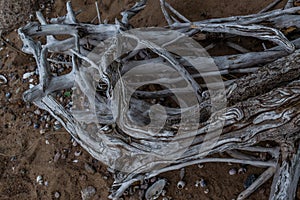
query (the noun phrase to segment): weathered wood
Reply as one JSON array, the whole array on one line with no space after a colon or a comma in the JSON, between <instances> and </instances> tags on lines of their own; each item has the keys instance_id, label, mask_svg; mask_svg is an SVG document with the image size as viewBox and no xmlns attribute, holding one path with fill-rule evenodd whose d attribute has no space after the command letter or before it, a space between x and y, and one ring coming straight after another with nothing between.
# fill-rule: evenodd
<instances>
[{"instance_id":1,"label":"weathered wood","mask_svg":"<svg viewBox=\"0 0 300 200\"><path fill-rule=\"evenodd\" d=\"M168 51L166 47L184 36L178 37L166 42L151 43L146 37L140 38L132 32L123 32L120 27L130 29L129 19L144 7L146 2L142 0L129 10L123 13L122 23L93 25L76 22L76 14L72 9L70 2L66 3L68 12L66 16L52 20L52 24L47 24L41 13L37 13L40 23L31 23L19 30L19 34L24 44L23 51L32 54L36 60L39 71L39 84L24 93L24 100L32 102L40 108L46 110L60 122L78 143L94 157L110 167L116 175L113 192L111 198L116 199L134 182L155 176L164 172L203 162L232 162L250 164L261 167L271 167L247 190L240 195L241 199L249 195L259 186L269 179L276 167L276 175L273 181L271 199L293 198L299 177L299 150L295 153L290 151L300 138L300 83L299 79L300 69L300 60L299 39L291 43L278 29L257 25L258 23L298 12L299 8L279 10L253 15L184 23L175 22L171 27L179 29L183 28L250 36L273 41L281 46L262 52L255 52L214 58L219 68L209 68L199 74L189 72L193 69L192 64ZM132 96L132 105L126 111L118 107L124 100L122 95L127 87L135 88L137 83L144 85L151 84L154 80L146 80L142 77L130 82L118 82L131 69L149 62L157 64L169 63L142 69L144 74L154 74L155 83L166 82L179 84L184 80L191 85L199 105L189 105L183 108L166 108L169 119L159 105L155 107L140 96L144 95L148 98L168 97L171 93L166 89L157 93L140 91L139 95ZM73 102L83 95L87 100L84 109L76 109L76 103L72 111L65 109L52 95L57 91L74 87L74 83L79 94L73 95ZM64 54L72 57L72 71L68 74L56 77L51 74L48 57L49 52ZM238 77L225 83L209 82L205 85L197 82L196 78L210 78L222 74L230 74L232 70L250 72L247 76ZM121 58L118 40L113 37L118 35L134 40L137 44L134 52L125 58ZM101 61L93 62L93 52L83 48L87 44L103 42L109 38L114 38L109 41L109 47L101 46ZM269 153L271 158L266 161L236 153L238 150ZM165 6L183 21L189 21L164 1L161 1L163 10L168 19L168 14ZM208 158L206 156L226 151L239 158ZM146 60L142 61L133 60L141 52L139 47L148 48L152 53L146 54ZM157 122L146 126L137 126L148 118L152 111L155 115L151 118ZM32 38L36 36L47 36L47 44L43 46ZM277 144L269 149L259 146L262 141L271 141ZM74 37L59 42L52 36L66 34ZM101 81L107 86L101 93L97 93L95 87ZM172 76L167 80L161 75L177 71L179 76ZM156 132L158 124L166 118L163 131ZM181 115L200 116L199 119L191 117L183 123ZM174 88L173 92L184 94L186 87ZM219 99L222 105L228 102L227 108L211 103ZM113 91L117 86L121 95L118 99ZM204 86L208 87L216 85L215 91L208 91ZM83 60L87 65L77 65ZM256 65L271 62L262 67ZM181 44L182 48L192 48ZM280 157L278 147L282 148ZM296 51L290 54L295 47ZM164 37L154 38L158 40ZM281 156L283 162L279 162ZM173 34L168 32L168 36Z\"/></svg>"}]
</instances>

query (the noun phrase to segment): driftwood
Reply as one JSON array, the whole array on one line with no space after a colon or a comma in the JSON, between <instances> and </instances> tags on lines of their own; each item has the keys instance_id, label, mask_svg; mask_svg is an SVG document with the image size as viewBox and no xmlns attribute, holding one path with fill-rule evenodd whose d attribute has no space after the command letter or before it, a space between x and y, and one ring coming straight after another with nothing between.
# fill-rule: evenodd
<instances>
[{"instance_id":1,"label":"driftwood","mask_svg":"<svg viewBox=\"0 0 300 200\"><path fill-rule=\"evenodd\" d=\"M24 100L30 102L47 111L59 121L79 144L95 158L107 165L115 175L115 180L110 198L115 199L121 196L126 189L135 182L150 178L167 171L179 169L190 165L208 162L227 162L249 164L267 169L251 186L239 195L238 199L245 199L275 174L270 199L293 199L300 173L299 157L300 105L300 93L299 68L300 60L299 39L291 41L278 29L287 16L298 16L299 8L292 8L267 12L251 15L207 20L200 22L191 22L173 8L166 1L161 1L162 10L170 27L180 32L167 29L147 29L131 30L130 18L145 7L146 0L138 2L132 9L122 12L123 18L114 24L102 24L98 15L100 25L79 23L69 1L67 5L67 16L52 19L49 25L40 13L36 13L40 23L31 23L19 30L19 34L24 44L23 51L33 55L36 60L39 73L39 84L24 93ZM183 33L190 36L200 31L223 33L253 37L274 42L280 46L261 52L250 52L242 54L211 58L196 44ZM70 111L55 99L55 92L73 88L73 107ZM56 76L51 73L50 63L72 65L72 71L65 75ZM162 105L148 102L157 99L162 102L173 98L175 93L181 107L167 107L163 109ZM154 83L169 84L170 88L157 91L141 90L139 86L150 85ZM48 56L53 53L63 54L71 59L65 62L58 61ZM242 152L268 153L268 160L242 153ZM233 74L248 74L223 82L221 76ZM47 43L43 45L33 39L36 36L47 36ZM221 152L228 152L230 158L207 157ZM58 35L71 35L70 39L58 40L54 38ZM277 144L271 147L262 147L261 142L271 142ZM272 22L273 28L259 24L263 22ZM179 43L180 48L176 51L174 45ZM175 16L168 14L168 8ZM199 62L206 65L198 67ZM91 50L91 46L98 50ZM203 78L202 82L196 78Z\"/></svg>"}]
</instances>

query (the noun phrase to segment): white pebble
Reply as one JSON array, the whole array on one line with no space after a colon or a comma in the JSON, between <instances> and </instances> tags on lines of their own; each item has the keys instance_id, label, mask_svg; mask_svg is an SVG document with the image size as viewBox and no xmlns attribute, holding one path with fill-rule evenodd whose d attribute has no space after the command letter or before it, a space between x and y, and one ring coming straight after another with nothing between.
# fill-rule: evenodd
<instances>
[{"instance_id":1,"label":"white pebble","mask_svg":"<svg viewBox=\"0 0 300 200\"><path fill-rule=\"evenodd\" d=\"M23 75L23 79L27 79L36 73L34 72L29 72L24 74Z\"/></svg>"},{"instance_id":2,"label":"white pebble","mask_svg":"<svg viewBox=\"0 0 300 200\"><path fill-rule=\"evenodd\" d=\"M34 111L34 114L39 115L41 115L41 111L38 109Z\"/></svg>"},{"instance_id":3,"label":"white pebble","mask_svg":"<svg viewBox=\"0 0 300 200\"><path fill-rule=\"evenodd\" d=\"M229 171L229 175L235 175L237 172L238 171L234 168L231 168Z\"/></svg>"}]
</instances>

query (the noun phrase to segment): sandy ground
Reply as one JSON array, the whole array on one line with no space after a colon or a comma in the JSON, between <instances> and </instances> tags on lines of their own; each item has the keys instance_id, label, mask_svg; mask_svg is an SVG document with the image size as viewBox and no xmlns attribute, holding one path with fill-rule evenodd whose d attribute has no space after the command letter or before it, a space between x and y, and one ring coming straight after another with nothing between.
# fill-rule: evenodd
<instances>
[{"instance_id":1,"label":"sandy ground","mask_svg":"<svg viewBox=\"0 0 300 200\"><path fill-rule=\"evenodd\" d=\"M4 48L1 52L0 73L6 76L9 81L7 85L0 85L0 199L46 199L55 199L55 193L62 199L81 199L80 191L88 186L96 187L96 195L91 199L107 199L110 187L113 181L112 175L107 172L106 167L94 159L79 146L74 146L68 133L62 129L55 132L52 127L55 120L51 118L47 121L40 121L40 116L49 115L44 112L39 113L34 105L27 104L22 101L22 93L28 88L29 82L22 80L22 75L26 72L35 71L35 64L32 58L21 54L9 48ZM201 168L194 166L187 167L184 179L187 183L186 187L182 190L177 190L176 185L179 180L179 171L174 171L159 175L159 178L166 178L168 182L165 195L177 200L194 199L192 200L205 199L221 200L234 199L243 189L243 183L250 174L260 175L264 170L248 166L245 174L231 176L227 173L232 167L240 168L241 165L217 164L208 163ZM269 4L272 0L263 1L259 0L195 0L191 1L181 0L168 0L172 5L188 18L192 20L200 20L210 18L255 13ZM162 26L166 25L160 10L159 0L150 0L146 9L138 14L132 21L135 27L152 26ZM116 17L120 18L119 12L133 5L134 0L103 0L100 6L102 17L112 23ZM89 22L96 16L96 12L93 0L72 0L75 10L82 9L79 19L84 22ZM267 199L270 191L270 181L259 189L248 199ZM56 0L51 15L56 16L65 14L65 0ZM235 52L220 44L209 52L212 54L218 55ZM15 31L4 37L20 49L21 43ZM209 193L205 194L205 189L195 187L195 181L204 178L208 183ZM250 50L256 44L255 40L245 42ZM43 185L37 184L36 179L40 174L43 179ZM128 199L138 199L138 193L124 198ZM75 152L82 152L80 156L76 157ZM54 159L57 154L61 155L59 159ZM298 191L298 199L300 199L300 192ZM284 6L284 2L277 6ZM49 128L45 128L48 122ZM41 130L46 129L45 134Z\"/></svg>"}]
</instances>

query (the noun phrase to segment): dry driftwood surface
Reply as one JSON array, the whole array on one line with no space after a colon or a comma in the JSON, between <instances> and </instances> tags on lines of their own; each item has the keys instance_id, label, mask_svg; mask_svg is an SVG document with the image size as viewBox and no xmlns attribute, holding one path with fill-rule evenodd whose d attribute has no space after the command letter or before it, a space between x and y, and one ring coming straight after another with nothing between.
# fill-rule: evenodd
<instances>
[{"instance_id":1,"label":"dry driftwood surface","mask_svg":"<svg viewBox=\"0 0 300 200\"><path fill-rule=\"evenodd\" d=\"M270 199L291 199L295 197L300 171L300 133L300 89L299 72L300 60L299 39L291 41L279 30L289 21L294 26L299 27L299 7L290 8L250 15L208 20L197 22L191 22L179 13L166 2L161 0L162 10L170 27L166 31L169 35L173 35L177 41L185 34L191 37L200 32L209 33L209 32L252 37L272 42L279 46L260 52L249 52L236 55L213 57L217 67L207 70L202 74L189 73L192 64L160 47L165 41L157 39L157 44L152 43L130 31L129 19L146 6L146 1L142 0L129 10L122 13L123 19L113 24L84 24L77 21L76 14L68 1L66 16L51 19L51 24L45 20L41 13L36 13L40 23L34 22L19 29L19 34L24 44L23 51L33 55L36 60L39 71L39 84L24 93L24 100L30 102L47 111L61 122L74 139L94 157L109 166L116 175L111 197L116 200L132 183L153 177L161 173L205 162L227 162L248 164L266 168L266 170L252 185L239 195L238 199L245 199L257 188L274 175ZM177 108L170 108L166 111L172 115L164 127L165 131L158 135L151 133L156 127L148 126L144 129L131 124L132 119L143 123L148 116L144 111L152 106L145 98L166 98L173 94L168 89L155 92L138 90L132 98L133 105L117 121L113 114L123 112L111 108L123 100L121 95L117 98L111 91L118 87L122 93L127 85L116 85L125 73L138 66L144 65L150 62L157 64L165 63L179 73L178 77L169 77L168 82L180 82L185 81L190 84L199 105L194 107L188 107L183 111ZM95 110L79 110L72 112L61 105L54 97L56 91L73 88L75 84ZM97 63L93 62L90 49L86 46L98 46L101 42L118 35L134 41L148 50L137 49L124 57L120 57L118 39L109 40L108 48L100 47L102 59ZM51 53L64 54L72 59L64 64L72 66L72 71L66 75L54 76L50 70L51 62L48 58ZM219 84L215 82L206 83L212 86L217 85L214 92L210 92L195 80L196 78L219 77L233 73L238 74L245 74ZM196 129L192 120L180 124L181 114L195 116L204 111L208 114L199 117ZM168 68L154 67L144 68L142 74L169 74ZM95 93L95 83L100 81L107 86L101 94ZM268 159L262 159L242 152L268 153ZM47 36L47 43L43 45L34 39L35 36ZM137 84L148 84L146 78L128 84L127 87ZM161 119L165 114L158 108L153 119ZM172 90L180 95L188 92L182 87ZM73 37L63 40L54 39L58 35L69 35ZM232 158L216 157L220 152L227 152ZM265 148L262 142L272 142L277 145ZM145 60L133 60L136 55L144 55ZM157 82L163 81L165 77L155 76ZM184 134L174 137L182 128ZM219 101L219 105L212 105L212 101ZM266 27L263 22L272 24ZM178 30L177 35L171 30ZM86 63L85 68L80 64ZM157 32L147 30L153 34ZM185 142L190 143L187 148Z\"/></svg>"}]
</instances>

